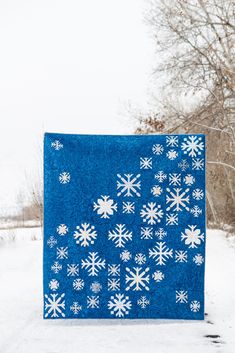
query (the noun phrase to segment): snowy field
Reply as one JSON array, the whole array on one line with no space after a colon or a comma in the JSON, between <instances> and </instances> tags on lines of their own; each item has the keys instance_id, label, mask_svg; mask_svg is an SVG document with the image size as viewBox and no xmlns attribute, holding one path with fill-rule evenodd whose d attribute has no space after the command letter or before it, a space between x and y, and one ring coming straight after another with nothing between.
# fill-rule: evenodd
<instances>
[{"instance_id":1,"label":"snowy field","mask_svg":"<svg viewBox=\"0 0 235 353\"><path fill-rule=\"evenodd\" d=\"M38 228L7 231L0 231L0 281L1 285L0 298L0 353L90 353L94 352L99 353L146 352L169 353L173 352L190 353L198 352L207 353L213 352L220 353L235 353L235 243L233 239L226 239L225 234L219 231L212 230L208 231L207 244L206 285L206 317L204 322L158 320L126 321L112 320L53 320L42 321L42 251L41 230Z\"/></svg>"}]
</instances>

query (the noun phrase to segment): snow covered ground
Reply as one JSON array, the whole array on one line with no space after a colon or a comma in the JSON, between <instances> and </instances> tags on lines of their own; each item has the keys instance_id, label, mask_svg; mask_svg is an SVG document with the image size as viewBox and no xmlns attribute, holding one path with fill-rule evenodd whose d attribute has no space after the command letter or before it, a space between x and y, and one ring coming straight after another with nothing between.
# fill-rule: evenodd
<instances>
[{"instance_id":1,"label":"snow covered ground","mask_svg":"<svg viewBox=\"0 0 235 353\"><path fill-rule=\"evenodd\" d=\"M207 244L206 283L206 320L201 322L158 320L126 321L110 320L51 320L43 321L42 316L42 252L41 229L32 229L8 231L0 231L0 238L6 237L10 241L0 241L0 353L91 353L95 351L96 353L145 352L169 353L173 352L190 353L198 352L207 353L214 352L219 353L235 353L235 253L234 240L228 241L223 232L212 230L208 231Z\"/></svg>"}]
</instances>

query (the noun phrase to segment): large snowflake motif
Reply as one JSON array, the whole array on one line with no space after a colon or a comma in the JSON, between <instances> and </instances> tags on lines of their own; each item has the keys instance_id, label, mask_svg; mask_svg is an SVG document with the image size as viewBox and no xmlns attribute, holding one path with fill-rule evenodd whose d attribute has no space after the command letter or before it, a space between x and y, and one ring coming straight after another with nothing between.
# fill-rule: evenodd
<instances>
[{"instance_id":1,"label":"large snowflake motif","mask_svg":"<svg viewBox=\"0 0 235 353\"><path fill-rule=\"evenodd\" d=\"M197 155L201 155L201 152L204 148L204 143L200 140L202 140L202 138L197 136L189 136L184 138L184 142L182 142L181 147L185 154L187 154L192 157L196 157Z\"/></svg>"},{"instance_id":2,"label":"large snowflake motif","mask_svg":"<svg viewBox=\"0 0 235 353\"><path fill-rule=\"evenodd\" d=\"M103 260L99 257L97 252L89 252L87 259L83 260L82 259L81 267L86 269L88 271L88 275L91 276L98 276L98 272L103 268L104 270L105 266L105 260Z\"/></svg>"},{"instance_id":3,"label":"large snowflake motif","mask_svg":"<svg viewBox=\"0 0 235 353\"><path fill-rule=\"evenodd\" d=\"M115 210L116 212L117 210L117 203L114 203L114 200L110 199L110 197L105 195L103 197L101 194L101 198L98 199L96 204L94 201L93 207L94 211L97 211L97 214L102 216L100 217L103 218L110 218L110 215L113 215Z\"/></svg>"},{"instance_id":4,"label":"large snowflake motif","mask_svg":"<svg viewBox=\"0 0 235 353\"><path fill-rule=\"evenodd\" d=\"M125 294L116 294L115 296L111 296L111 297L108 303L108 309L112 311L110 311L111 315L114 315L119 318L129 314L129 310L130 310L132 305L130 299L129 301L129 297L124 295Z\"/></svg>"},{"instance_id":5,"label":"large snowflake motif","mask_svg":"<svg viewBox=\"0 0 235 353\"><path fill-rule=\"evenodd\" d=\"M149 257L151 257L154 259L155 259L157 265L165 265L168 259L173 257L173 249L168 249L165 242L157 242L154 248L153 249L149 249Z\"/></svg>"},{"instance_id":6,"label":"large snowflake motif","mask_svg":"<svg viewBox=\"0 0 235 353\"><path fill-rule=\"evenodd\" d=\"M185 210L189 211L190 210L188 206L187 205L189 202L189 195L186 194L189 192L189 188L188 188L181 192L182 189L180 188L173 188L173 190L170 190L168 187L166 190L169 194L170 195L166 195L166 204L170 203L170 205L165 209L168 211L172 209L174 211L182 211L185 207Z\"/></svg>"},{"instance_id":7,"label":"large snowflake motif","mask_svg":"<svg viewBox=\"0 0 235 353\"><path fill-rule=\"evenodd\" d=\"M63 299L65 295L63 292L60 297L59 294L51 294L49 295L45 294L45 318L49 317L48 316L52 318L59 317L65 317L65 312L64 314L65 306L65 300Z\"/></svg>"},{"instance_id":8,"label":"large snowflake motif","mask_svg":"<svg viewBox=\"0 0 235 353\"><path fill-rule=\"evenodd\" d=\"M78 230L74 232L74 238L76 239L76 243L79 244L84 247L94 244L94 240L96 239L97 235L96 231L94 226L92 226L88 223L82 223L81 226L77 226L76 229Z\"/></svg>"},{"instance_id":9,"label":"large snowflake motif","mask_svg":"<svg viewBox=\"0 0 235 353\"><path fill-rule=\"evenodd\" d=\"M147 222L148 224L153 225L157 223L161 222L161 218L163 217L163 212L161 208L161 205L158 205L154 202L150 202L146 204L148 205L143 205L143 207L140 213L140 215L143 219L143 222Z\"/></svg>"},{"instance_id":10,"label":"large snowflake motif","mask_svg":"<svg viewBox=\"0 0 235 353\"><path fill-rule=\"evenodd\" d=\"M139 291L144 289L148 291L149 289L150 288L146 285L149 283L149 277L150 277L148 273L149 269L148 267L144 270L140 267L133 267L133 269L131 269L127 267L126 270L128 272L126 275L126 285L127 283L126 291L130 290L131 289L135 291Z\"/></svg>"},{"instance_id":11,"label":"large snowflake motif","mask_svg":"<svg viewBox=\"0 0 235 353\"><path fill-rule=\"evenodd\" d=\"M197 246L201 244L202 241L204 241L204 234L203 232L202 234L200 229L196 229L197 226L195 225L189 225L188 227L190 228L186 229L185 228L185 233L181 232L181 238L182 242L184 240L186 245L189 245L189 248L197 248Z\"/></svg>"},{"instance_id":12,"label":"large snowflake motif","mask_svg":"<svg viewBox=\"0 0 235 353\"><path fill-rule=\"evenodd\" d=\"M108 239L113 241L116 247L124 247L124 245L128 240L132 240L132 232L127 230L125 225L123 224L117 224L115 230L111 231L109 231L108 235Z\"/></svg>"},{"instance_id":13,"label":"large snowflake motif","mask_svg":"<svg viewBox=\"0 0 235 353\"><path fill-rule=\"evenodd\" d=\"M117 174L117 176L120 180L117 181L117 190L121 189L118 191L117 196L121 196L123 193L123 196L131 197L135 195L139 197L141 196L138 190L142 189L141 188L141 184L140 180L137 180L140 178L140 174L138 174L135 176L132 175L134 174L124 174L124 176Z\"/></svg>"}]
</instances>

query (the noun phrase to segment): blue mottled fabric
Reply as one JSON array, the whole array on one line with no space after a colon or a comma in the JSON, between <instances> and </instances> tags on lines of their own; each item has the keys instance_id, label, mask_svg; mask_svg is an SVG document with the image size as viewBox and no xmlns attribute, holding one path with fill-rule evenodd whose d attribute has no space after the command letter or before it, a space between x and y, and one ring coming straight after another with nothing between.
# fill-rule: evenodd
<instances>
[{"instance_id":1,"label":"blue mottled fabric","mask_svg":"<svg viewBox=\"0 0 235 353\"><path fill-rule=\"evenodd\" d=\"M142 136L138 135L122 136L56 134L46 133L44 143L44 318L134 318L204 319L205 219L205 135L154 135Z\"/></svg>"}]
</instances>

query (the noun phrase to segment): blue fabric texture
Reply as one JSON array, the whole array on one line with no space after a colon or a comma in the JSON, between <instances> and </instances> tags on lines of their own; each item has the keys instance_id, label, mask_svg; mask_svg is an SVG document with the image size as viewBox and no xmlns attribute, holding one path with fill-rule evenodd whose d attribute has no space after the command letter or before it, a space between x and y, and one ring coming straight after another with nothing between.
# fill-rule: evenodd
<instances>
[{"instance_id":1,"label":"blue fabric texture","mask_svg":"<svg viewBox=\"0 0 235 353\"><path fill-rule=\"evenodd\" d=\"M205 217L205 135L134 135L124 136L60 134L46 133L44 140L44 319L69 318L102 318L133 319L150 318L193 319L204 319Z\"/></svg>"}]
</instances>

